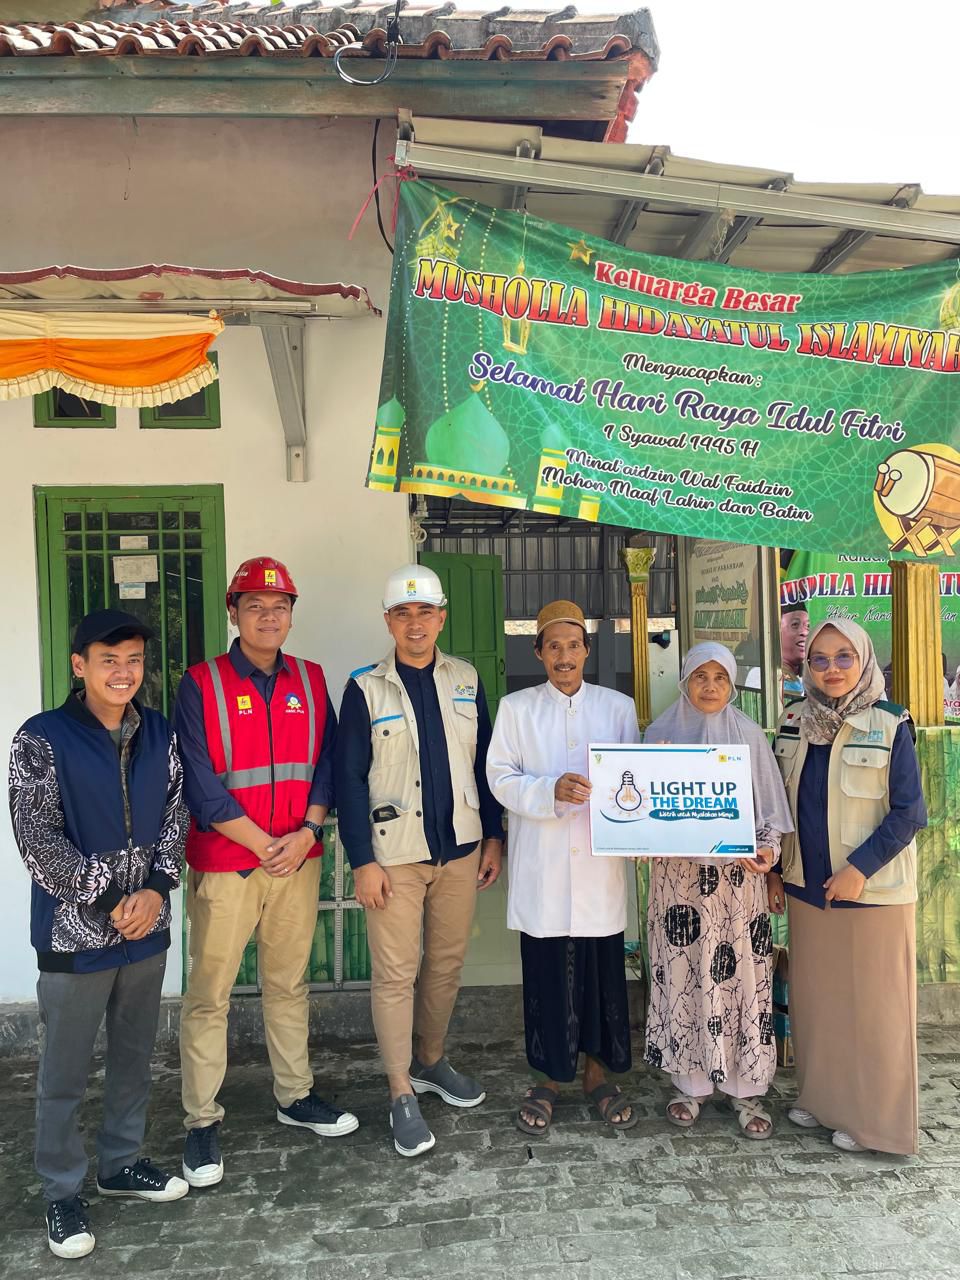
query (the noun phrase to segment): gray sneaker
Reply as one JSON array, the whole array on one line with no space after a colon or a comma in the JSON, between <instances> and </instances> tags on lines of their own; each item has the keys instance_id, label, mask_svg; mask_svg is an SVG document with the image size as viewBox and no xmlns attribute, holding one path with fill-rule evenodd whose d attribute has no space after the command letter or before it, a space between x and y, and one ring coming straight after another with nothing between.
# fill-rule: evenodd
<instances>
[{"instance_id":1,"label":"gray sneaker","mask_svg":"<svg viewBox=\"0 0 960 1280\"><path fill-rule=\"evenodd\" d=\"M390 1114L390 1125L393 1132L395 1149L402 1156L413 1157L429 1150L435 1145L435 1138L421 1115L417 1098L412 1095L401 1095L392 1102Z\"/></svg>"},{"instance_id":2,"label":"gray sneaker","mask_svg":"<svg viewBox=\"0 0 960 1280\"><path fill-rule=\"evenodd\" d=\"M414 1057L410 1072L412 1086L417 1094L428 1092L436 1093L448 1104L461 1108L473 1108L484 1101L486 1093L476 1081L456 1071L445 1057L441 1057L436 1064L427 1068Z\"/></svg>"}]
</instances>

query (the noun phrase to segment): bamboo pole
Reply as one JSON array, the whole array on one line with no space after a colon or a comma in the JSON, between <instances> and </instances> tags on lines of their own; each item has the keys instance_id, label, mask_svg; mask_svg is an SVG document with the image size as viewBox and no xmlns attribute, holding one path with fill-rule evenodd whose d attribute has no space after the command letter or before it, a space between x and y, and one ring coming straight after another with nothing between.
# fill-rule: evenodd
<instances>
[{"instance_id":1,"label":"bamboo pole","mask_svg":"<svg viewBox=\"0 0 960 1280\"><path fill-rule=\"evenodd\" d=\"M892 625L892 698L907 708L918 726L940 726L944 725L942 650L939 566L935 563L891 561Z\"/></svg>"},{"instance_id":2,"label":"bamboo pole","mask_svg":"<svg viewBox=\"0 0 960 1280\"><path fill-rule=\"evenodd\" d=\"M639 726L643 730L651 721L650 675L647 619L647 585L651 566L655 557L655 547L640 548L626 547L618 553L630 581L633 688Z\"/></svg>"}]
</instances>

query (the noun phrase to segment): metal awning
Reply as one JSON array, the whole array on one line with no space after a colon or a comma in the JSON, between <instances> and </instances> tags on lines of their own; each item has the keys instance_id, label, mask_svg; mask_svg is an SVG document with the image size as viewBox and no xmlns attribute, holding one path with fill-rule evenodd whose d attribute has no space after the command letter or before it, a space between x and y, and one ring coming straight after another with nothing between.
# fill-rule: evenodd
<instances>
[{"instance_id":1,"label":"metal awning","mask_svg":"<svg viewBox=\"0 0 960 1280\"><path fill-rule=\"evenodd\" d=\"M409 117L401 114L396 162L488 205L526 210L531 214L620 244L634 251L688 259L727 262L734 266L774 272L847 272L896 269L960 257L960 195L925 195L916 183L822 184L795 181L791 173L678 157L662 146L580 142L548 137L538 127Z\"/></svg>"},{"instance_id":2,"label":"metal awning","mask_svg":"<svg viewBox=\"0 0 960 1280\"><path fill-rule=\"evenodd\" d=\"M50 266L26 271L0 272L0 305L3 309L93 311L173 311L183 313L219 311L228 322L231 317L263 311L330 318L346 318L379 314L364 286L334 282L320 284L294 281L247 268L214 269L169 265L143 265L123 268L91 268L72 266Z\"/></svg>"},{"instance_id":3,"label":"metal awning","mask_svg":"<svg viewBox=\"0 0 960 1280\"><path fill-rule=\"evenodd\" d=\"M0 272L0 310L36 312L117 312L198 314L216 312L227 323L249 323L261 329L285 438L288 481L303 481L306 477L306 430L304 384L304 329L307 320L379 316L365 287L337 282L320 284L294 281L246 268L210 269L165 265L145 265L125 268L48 267L16 272Z\"/></svg>"}]
</instances>

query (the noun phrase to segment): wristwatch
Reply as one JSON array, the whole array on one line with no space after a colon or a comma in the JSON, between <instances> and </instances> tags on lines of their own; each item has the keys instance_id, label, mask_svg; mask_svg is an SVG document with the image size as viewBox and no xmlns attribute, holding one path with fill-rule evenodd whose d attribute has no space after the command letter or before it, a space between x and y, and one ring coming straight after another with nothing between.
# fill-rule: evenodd
<instances>
[{"instance_id":1,"label":"wristwatch","mask_svg":"<svg viewBox=\"0 0 960 1280\"><path fill-rule=\"evenodd\" d=\"M304 820L302 826L310 830L314 835L316 843L321 843L323 838L323 829L321 825L309 820Z\"/></svg>"}]
</instances>

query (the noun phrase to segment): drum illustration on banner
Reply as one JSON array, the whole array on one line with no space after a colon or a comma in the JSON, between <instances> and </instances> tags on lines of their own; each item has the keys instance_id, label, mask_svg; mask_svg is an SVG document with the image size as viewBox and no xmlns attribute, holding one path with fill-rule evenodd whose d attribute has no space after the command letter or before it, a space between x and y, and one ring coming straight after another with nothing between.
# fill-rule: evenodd
<instances>
[{"instance_id":1,"label":"drum illustration on banner","mask_svg":"<svg viewBox=\"0 0 960 1280\"><path fill-rule=\"evenodd\" d=\"M891 553L907 549L921 557L940 551L954 556L953 539L960 535L960 457L950 448L931 446L897 451L878 465L875 486L879 504L894 517L902 535L891 542Z\"/></svg>"}]
</instances>

